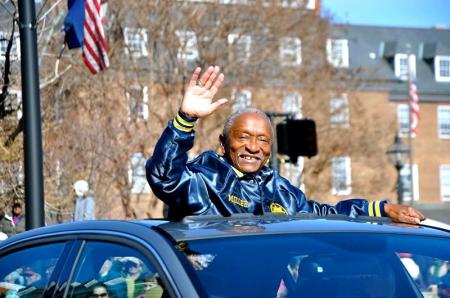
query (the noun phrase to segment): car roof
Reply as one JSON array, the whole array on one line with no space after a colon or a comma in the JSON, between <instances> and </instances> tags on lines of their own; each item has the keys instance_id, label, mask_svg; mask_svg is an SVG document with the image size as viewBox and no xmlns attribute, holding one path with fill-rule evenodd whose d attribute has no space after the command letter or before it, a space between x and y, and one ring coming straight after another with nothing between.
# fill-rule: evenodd
<instances>
[{"instance_id":1,"label":"car roof","mask_svg":"<svg viewBox=\"0 0 450 298\"><path fill-rule=\"evenodd\" d=\"M171 241L177 242L182 241L251 235L270 235L293 234L320 233L381 233L404 234L450 238L450 230L422 225L412 225L391 222L388 218L361 217L353 218L341 215L318 216L313 214L300 214L292 216L281 214L274 214L259 216L248 214L236 214L229 217L217 216L189 216L178 222L173 222L163 219L129 220L96 220L59 224L35 229L18 234L0 243L0 247L11 242L20 242L27 239L57 234L76 234L80 233L117 232L135 234L150 229Z\"/></svg>"},{"instance_id":2,"label":"car roof","mask_svg":"<svg viewBox=\"0 0 450 298\"><path fill-rule=\"evenodd\" d=\"M450 231L440 228L421 225L412 225L400 223L393 223L389 218L377 218L365 216L354 218L341 215L331 215L325 217L312 214L300 214L293 216L289 216L282 214L273 214L261 216L257 216L250 214L236 214L229 217L215 216L190 216L185 218L179 222L170 222L162 223L156 227L167 233L176 241L182 241L213 238L220 237L229 237L247 235L269 235L292 234L321 233L385 233L419 235L450 238Z\"/></svg>"}]
</instances>

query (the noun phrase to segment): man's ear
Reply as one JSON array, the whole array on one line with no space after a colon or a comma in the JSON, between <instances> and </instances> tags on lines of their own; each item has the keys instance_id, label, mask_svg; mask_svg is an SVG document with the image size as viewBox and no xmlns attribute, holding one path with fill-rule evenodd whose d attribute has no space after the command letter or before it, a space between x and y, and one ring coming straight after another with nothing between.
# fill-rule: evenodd
<instances>
[{"instance_id":1,"label":"man's ear","mask_svg":"<svg viewBox=\"0 0 450 298\"><path fill-rule=\"evenodd\" d=\"M220 147L223 153L225 153L225 138L221 133L220 137L219 135Z\"/></svg>"}]
</instances>

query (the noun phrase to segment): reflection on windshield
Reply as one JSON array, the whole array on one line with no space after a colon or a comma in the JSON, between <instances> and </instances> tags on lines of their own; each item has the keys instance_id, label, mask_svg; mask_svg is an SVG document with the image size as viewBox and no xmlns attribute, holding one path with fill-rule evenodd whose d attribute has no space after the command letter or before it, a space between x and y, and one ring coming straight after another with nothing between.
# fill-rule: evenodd
<instances>
[{"instance_id":1,"label":"reflection on windshield","mask_svg":"<svg viewBox=\"0 0 450 298\"><path fill-rule=\"evenodd\" d=\"M348 297L449 297L450 277L449 261L450 257L450 243L442 239L429 238L400 235L331 233L323 234L248 236L189 241L180 243L177 247L186 255L190 269L199 279L202 289L208 296L225 297Z\"/></svg>"}]
</instances>

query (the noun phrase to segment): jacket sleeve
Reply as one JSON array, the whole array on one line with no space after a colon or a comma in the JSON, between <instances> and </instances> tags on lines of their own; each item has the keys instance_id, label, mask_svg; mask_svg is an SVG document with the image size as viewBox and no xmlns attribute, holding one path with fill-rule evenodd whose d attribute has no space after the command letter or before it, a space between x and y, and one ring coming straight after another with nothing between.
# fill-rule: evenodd
<instances>
[{"instance_id":1,"label":"jacket sleeve","mask_svg":"<svg viewBox=\"0 0 450 298\"><path fill-rule=\"evenodd\" d=\"M386 216L384 209L384 205L387 201L374 201L370 202L365 199L357 198L350 199L339 201L336 205L322 204L315 201L306 199L304 193L299 189L291 185L297 199L298 209L298 213L314 213L320 216L324 216L332 214L340 214L352 217L363 216L367 216L382 217Z\"/></svg>"},{"instance_id":2,"label":"jacket sleeve","mask_svg":"<svg viewBox=\"0 0 450 298\"><path fill-rule=\"evenodd\" d=\"M179 112L177 116L167 124L168 125L162 134L155 147L153 154L146 163L146 174L147 180L156 196L170 206L177 207L181 207L186 206L186 202L189 192L189 184L192 174L186 167L188 159L187 152L192 148L194 141L194 127L196 120L195 118L190 118Z\"/></svg>"}]
</instances>

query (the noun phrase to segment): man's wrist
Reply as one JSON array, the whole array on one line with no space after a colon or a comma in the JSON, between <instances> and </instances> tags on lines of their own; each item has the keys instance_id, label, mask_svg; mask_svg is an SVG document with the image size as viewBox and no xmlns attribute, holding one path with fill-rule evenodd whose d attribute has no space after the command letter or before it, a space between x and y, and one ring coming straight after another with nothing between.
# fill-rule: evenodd
<instances>
[{"instance_id":1,"label":"man's wrist","mask_svg":"<svg viewBox=\"0 0 450 298\"><path fill-rule=\"evenodd\" d=\"M190 117L180 110L176 116L173 120L173 125L179 130L185 132L192 132L198 118L194 117Z\"/></svg>"}]
</instances>

